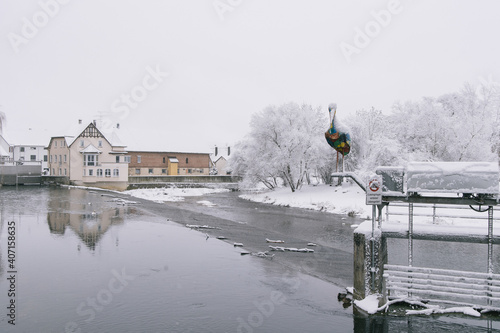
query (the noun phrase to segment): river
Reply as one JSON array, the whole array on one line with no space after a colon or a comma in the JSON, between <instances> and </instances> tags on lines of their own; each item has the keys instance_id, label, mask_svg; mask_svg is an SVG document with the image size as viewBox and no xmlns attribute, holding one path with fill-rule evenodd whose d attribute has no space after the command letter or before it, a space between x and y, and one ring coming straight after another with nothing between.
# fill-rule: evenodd
<instances>
[{"instance_id":1,"label":"river","mask_svg":"<svg viewBox=\"0 0 500 333\"><path fill-rule=\"evenodd\" d=\"M213 208L198 204L199 198L187 199L183 202L158 204L110 192L61 187L2 187L0 191L0 307L0 332L295 332L479 332L496 330L498 322L456 315L433 317L367 316L358 313L337 300L337 294L352 284L352 224L359 223L359 219L324 213L247 202L239 198L237 192L209 195L202 199L214 203ZM286 239L287 245L302 248L316 242L315 253L273 253L275 257L261 257L249 254L269 250L266 239ZM212 226L201 231L185 227L186 224ZM234 242L243 243L243 247L234 247ZM119 201L118 197L135 202Z\"/></svg>"}]
</instances>

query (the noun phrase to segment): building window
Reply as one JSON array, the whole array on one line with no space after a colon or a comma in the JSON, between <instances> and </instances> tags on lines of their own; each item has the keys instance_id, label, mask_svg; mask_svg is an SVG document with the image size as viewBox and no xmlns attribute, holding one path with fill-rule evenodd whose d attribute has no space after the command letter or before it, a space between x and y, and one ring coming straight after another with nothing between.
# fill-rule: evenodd
<instances>
[{"instance_id":1,"label":"building window","mask_svg":"<svg viewBox=\"0 0 500 333\"><path fill-rule=\"evenodd\" d=\"M138 175L140 174L140 169L138 168L135 169L135 174Z\"/></svg>"},{"instance_id":2,"label":"building window","mask_svg":"<svg viewBox=\"0 0 500 333\"><path fill-rule=\"evenodd\" d=\"M88 174L89 176L93 176L93 169L89 169Z\"/></svg>"},{"instance_id":3,"label":"building window","mask_svg":"<svg viewBox=\"0 0 500 333\"><path fill-rule=\"evenodd\" d=\"M57 147L57 141L54 141L54 147Z\"/></svg>"},{"instance_id":4,"label":"building window","mask_svg":"<svg viewBox=\"0 0 500 333\"><path fill-rule=\"evenodd\" d=\"M83 171L83 176L86 176L86 169L81 170Z\"/></svg>"},{"instance_id":5,"label":"building window","mask_svg":"<svg viewBox=\"0 0 500 333\"><path fill-rule=\"evenodd\" d=\"M80 147L84 147L84 140L80 140Z\"/></svg>"},{"instance_id":6,"label":"building window","mask_svg":"<svg viewBox=\"0 0 500 333\"><path fill-rule=\"evenodd\" d=\"M97 169L97 177L102 177L103 176L103 172L102 169Z\"/></svg>"},{"instance_id":7,"label":"building window","mask_svg":"<svg viewBox=\"0 0 500 333\"><path fill-rule=\"evenodd\" d=\"M116 157L116 163L120 163L120 157L118 154Z\"/></svg>"},{"instance_id":8,"label":"building window","mask_svg":"<svg viewBox=\"0 0 500 333\"><path fill-rule=\"evenodd\" d=\"M98 147L102 147L102 140L99 140L98 143Z\"/></svg>"},{"instance_id":9,"label":"building window","mask_svg":"<svg viewBox=\"0 0 500 333\"><path fill-rule=\"evenodd\" d=\"M36 150L36 147L30 147L31 150Z\"/></svg>"},{"instance_id":10,"label":"building window","mask_svg":"<svg viewBox=\"0 0 500 333\"><path fill-rule=\"evenodd\" d=\"M25 147L20 147L20 152L25 152Z\"/></svg>"},{"instance_id":11,"label":"building window","mask_svg":"<svg viewBox=\"0 0 500 333\"><path fill-rule=\"evenodd\" d=\"M54 156L50 155L50 163L52 163L53 158L52 157Z\"/></svg>"},{"instance_id":12,"label":"building window","mask_svg":"<svg viewBox=\"0 0 500 333\"><path fill-rule=\"evenodd\" d=\"M114 169L113 172L113 177L119 177L119 169Z\"/></svg>"},{"instance_id":13,"label":"building window","mask_svg":"<svg viewBox=\"0 0 500 333\"><path fill-rule=\"evenodd\" d=\"M124 162L129 163L131 162L131 157L129 156L124 156Z\"/></svg>"},{"instance_id":14,"label":"building window","mask_svg":"<svg viewBox=\"0 0 500 333\"><path fill-rule=\"evenodd\" d=\"M59 155L59 164L63 163L62 162L62 155Z\"/></svg>"},{"instance_id":15,"label":"building window","mask_svg":"<svg viewBox=\"0 0 500 333\"><path fill-rule=\"evenodd\" d=\"M62 174L62 170L63 169L59 168L59 176L63 175Z\"/></svg>"},{"instance_id":16,"label":"building window","mask_svg":"<svg viewBox=\"0 0 500 333\"><path fill-rule=\"evenodd\" d=\"M162 174L167 174L167 169L162 169Z\"/></svg>"},{"instance_id":17,"label":"building window","mask_svg":"<svg viewBox=\"0 0 500 333\"><path fill-rule=\"evenodd\" d=\"M166 163L166 159L167 158L163 157L163 163Z\"/></svg>"},{"instance_id":18,"label":"building window","mask_svg":"<svg viewBox=\"0 0 500 333\"><path fill-rule=\"evenodd\" d=\"M36 155L30 155L30 160L32 161L36 161Z\"/></svg>"},{"instance_id":19,"label":"building window","mask_svg":"<svg viewBox=\"0 0 500 333\"><path fill-rule=\"evenodd\" d=\"M105 177L111 177L111 169L105 169Z\"/></svg>"},{"instance_id":20,"label":"building window","mask_svg":"<svg viewBox=\"0 0 500 333\"><path fill-rule=\"evenodd\" d=\"M65 147L65 142L63 139L61 142L61 146L64 147Z\"/></svg>"},{"instance_id":21,"label":"building window","mask_svg":"<svg viewBox=\"0 0 500 333\"><path fill-rule=\"evenodd\" d=\"M67 156L65 153L64 157L64 161L66 164L67 160Z\"/></svg>"},{"instance_id":22,"label":"building window","mask_svg":"<svg viewBox=\"0 0 500 333\"><path fill-rule=\"evenodd\" d=\"M54 162L57 163L57 155L54 155Z\"/></svg>"},{"instance_id":23,"label":"building window","mask_svg":"<svg viewBox=\"0 0 500 333\"><path fill-rule=\"evenodd\" d=\"M65 177L67 174L67 169L65 167L64 172Z\"/></svg>"},{"instance_id":24,"label":"building window","mask_svg":"<svg viewBox=\"0 0 500 333\"><path fill-rule=\"evenodd\" d=\"M188 173L191 174L192 173L192 169L188 169Z\"/></svg>"},{"instance_id":25,"label":"building window","mask_svg":"<svg viewBox=\"0 0 500 333\"><path fill-rule=\"evenodd\" d=\"M185 162L186 160L186 164L188 164L188 158L186 158Z\"/></svg>"},{"instance_id":26,"label":"building window","mask_svg":"<svg viewBox=\"0 0 500 333\"><path fill-rule=\"evenodd\" d=\"M56 175L55 170L56 169L52 168L52 175L55 176Z\"/></svg>"},{"instance_id":27,"label":"building window","mask_svg":"<svg viewBox=\"0 0 500 333\"><path fill-rule=\"evenodd\" d=\"M44 155L44 157L43 161L46 162L47 162L47 160L48 156L46 155Z\"/></svg>"},{"instance_id":28,"label":"building window","mask_svg":"<svg viewBox=\"0 0 500 333\"><path fill-rule=\"evenodd\" d=\"M141 163L141 155L137 155L137 163Z\"/></svg>"},{"instance_id":29,"label":"building window","mask_svg":"<svg viewBox=\"0 0 500 333\"><path fill-rule=\"evenodd\" d=\"M153 169L149 168L151 169L148 169L148 172L151 176L153 173Z\"/></svg>"},{"instance_id":30,"label":"building window","mask_svg":"<svg viewBox=\"0 0 500 333\"><path fill-rule=\"evenodd\" d=\"M84 165L87 166L96 166L98 161L98 155L88 154L84 154Z\"/></svg>"}]
</instances>

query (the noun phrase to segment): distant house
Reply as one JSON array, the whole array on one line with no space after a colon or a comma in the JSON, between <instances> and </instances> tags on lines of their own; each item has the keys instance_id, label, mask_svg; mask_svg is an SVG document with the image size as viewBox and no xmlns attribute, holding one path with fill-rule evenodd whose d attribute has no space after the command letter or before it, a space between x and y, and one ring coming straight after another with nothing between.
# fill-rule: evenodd
<instances>
[{"instance_id":1,"label":"distant house","mask_svg":"<svg viewBox=\"0 0 500 333\"><path fill-rule=\"evenodd\" d=\"M122 190L126 189L128 184L128 159L125 147L121 142L113 128L105 133L98 128L96 121L84 126L79 120L79 126L72 130L75 134L52 137L47 148L48 154L48 167L52 176L66 177L71 184L83 186L92 186L111 189Z\"/></svg>"},{"instance_id":2,"label":"distant house","mask_svg":"<svg viewBox=\"0 0 500 333\"><path fill-rule=\"evenodd\" d=\"M129 151L128 154L130 156L129 171L129 176L145 176L149 175L156 176L179 175L209 175L210 165L210 157L208 153L171 152L147 151Z\"/></svg>"},{"instance_id":3,"label":"distant house","mask_svg":"<svg viewBox=\"0 0 500 333\"><path fill-rule=\"evenodd\" d=\"M214 153L211 157L211 174L218 175L230 175L231 173L228 167L228 162L231 151L229 146L225 149L221 149L218 147L214 147Z\"/></svg>"},{"instance_id":4,"label":"distant house","mask_svg":"<svg viewBox=\"0 0 500 333\"><path fill-rule=\"evenodd\" d=\"M16 164L33 165L40 165L42 171L48 171L48 166L47 164L48 160L47 153L45 149L45 144L49 136L45 131L40 131L29 128L25 130L24 129L13 131L7 134L0 136L0 159L4 161L16 162ZM8 150L9 158L4 157L8 146Z\"/></svg>"}]
</instances>

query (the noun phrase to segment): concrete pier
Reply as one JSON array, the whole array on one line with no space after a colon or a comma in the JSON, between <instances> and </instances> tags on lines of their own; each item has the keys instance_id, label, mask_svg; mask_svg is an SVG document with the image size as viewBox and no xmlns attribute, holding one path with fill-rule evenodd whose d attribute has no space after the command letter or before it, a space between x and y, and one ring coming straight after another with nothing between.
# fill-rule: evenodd
<instances>
[{"instance_id":1,"label":"concrete pier","mask_svg":"<svg viewBox=\"0 0 500 333\"><path fill-rule=\"evenodd\" d=\"M357 229L354 233L354 276L353 280L354 284L354 299L361 300L371 294L383 294L383 267L387 262L387 243L385 238L383 237L380 229L376 229L374 232L368 231Z\"/></svg>"}]
</instances>

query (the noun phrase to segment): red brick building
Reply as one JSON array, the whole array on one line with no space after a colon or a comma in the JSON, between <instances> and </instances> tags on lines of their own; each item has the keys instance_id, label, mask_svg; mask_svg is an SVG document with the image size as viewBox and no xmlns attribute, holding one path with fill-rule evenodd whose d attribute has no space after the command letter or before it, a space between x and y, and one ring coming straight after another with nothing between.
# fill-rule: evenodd
<instances>
[{"instance_id":1,"label":"red brick building","mask_svg":"<svg viewBox=\"0 0 500 333\"><path fill-rule=\"evenodd\" d=\"M157 176L176 175L209 175L210 165L210 157L208 153L165 152L145 151L128 151L128 155L130 156L130 161L128 167L128 172L129 176L142 176L153 175Z\"/></svg>"}]
</instances>

